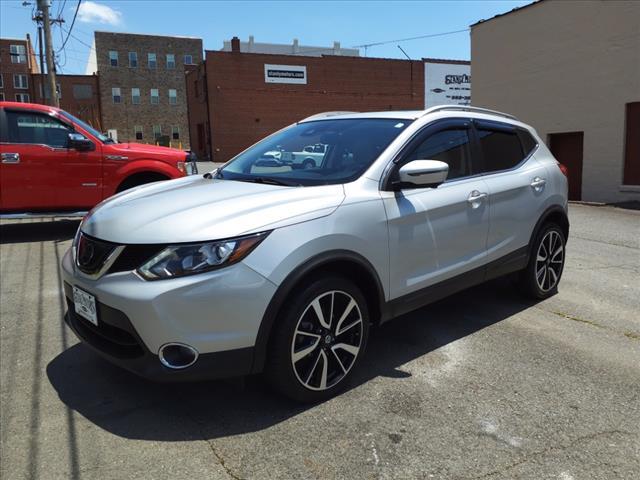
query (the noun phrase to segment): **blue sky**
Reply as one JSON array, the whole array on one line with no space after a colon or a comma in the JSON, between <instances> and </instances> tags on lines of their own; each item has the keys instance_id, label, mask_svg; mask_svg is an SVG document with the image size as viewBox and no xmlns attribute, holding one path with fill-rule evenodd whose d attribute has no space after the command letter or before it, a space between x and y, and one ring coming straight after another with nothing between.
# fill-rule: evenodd
<instances>
[{"instance_id":1,"label":"blue sky","mask_svg":"<svg viewBox=\"0 0 640 480\"><path fill-rule=\"evenodd\" d=\"M223 41L235 36L247 41L249 35L254 35L256 42L289 43L296 37L302 45L330 45L339 40L344 48L371 43L460 30L481 19L485 19L532 2L507 0L483 1L323 1L233 2L177 0L144 1L140 0L96 1L83 0L73 30L73 34L58 60L62 73L84 73L94 30L193 36L202 38L206 50L219 50ZM405 58L396 45L401 45L411 58L433 57L455 59L470 59L470 45L468 31L444 36L386 44L369 48L366 56L374 57ZM22 6L23 0L0 0L0 36L24 38L26 33L30 33L35 44L36 27L31 18L33 5ZM64 28L69 29L78 0L52 0L51 16L61 15L65 20ZM61 46L66 33L54 26L54 46L57 50ZM27 0L34 5L37 0Z\"/></svg>"}]
</instances>

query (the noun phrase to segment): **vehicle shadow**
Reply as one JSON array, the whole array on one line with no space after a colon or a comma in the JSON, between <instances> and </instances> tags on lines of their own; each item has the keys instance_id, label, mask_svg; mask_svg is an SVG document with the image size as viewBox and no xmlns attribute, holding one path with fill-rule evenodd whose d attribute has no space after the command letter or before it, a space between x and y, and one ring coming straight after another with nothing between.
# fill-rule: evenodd
<instances>
[{"instance_id":1,"label":"vehicle shadow","mask_svg":"<svg viewBox=\"0 0 640 480\"><path fill-rule=\"evenodd\" d=\"M77 231L81 219L61 219L59 220L50 220L30 222L18 222L4 223L0 224L0 244L6 244L32 242L47 241L62 241L72 239Z\"/></svg>"},{"instance_id":2,"label":"vehicle shadow","mask_svg":"<svg viewBox=\"0 0 640 480\"><path fill-rule=\"evenodd\" d=\"M168 384L151 383L107 363L81 344L76 344L60 354L49 363L46 370L48 378L63 403L103 429L125 438L164 441L184 441L217 438L262 430L295 416L313 406L296 404L273 392L258 377L249 377L242 387L240 381L218 381L198 383ZM392 377L400 380L412 375L401 367L408 362L433 352L442 347L499 322L533 305L518 295L507 279L499 279L458 294L432 305L398 318L372 331L367 352L353 382L353 389L376 377Z\"/></svg>"}]
</instances>

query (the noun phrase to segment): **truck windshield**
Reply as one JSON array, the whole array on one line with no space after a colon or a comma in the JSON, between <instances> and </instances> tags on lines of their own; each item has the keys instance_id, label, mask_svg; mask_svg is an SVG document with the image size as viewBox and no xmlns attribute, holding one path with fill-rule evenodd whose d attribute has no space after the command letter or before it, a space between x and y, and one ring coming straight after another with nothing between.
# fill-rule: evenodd
<instances>
[{"instance_id":1,"label":"truck windshield","mask_svg":"<svg viewBox=\"0 0 640 480\"><path fill-rule=\"evenodd\" d=\"M114 143L114 141L109 137L101 133L91 126L85 122L72 115L65 111L58 112L64 117L73 122L77 124L92 135L96 137L104 143Z\"/></svg>"},{"instance_id":2,"label":"truck windshield","mask_svg":"<svg viewBox=\"0 0 640 480\"><path fill-rule=\"evenodd\" d=\"M360 119L337 119L313 121L295 125L264 139L236 157L222 169L218 171L217 178L232 180L302 186L321 185L344 183L355 180L368 168L389 145L412 121L404 119L390 119L362 118Z\"/></svg>"}]
</instances>

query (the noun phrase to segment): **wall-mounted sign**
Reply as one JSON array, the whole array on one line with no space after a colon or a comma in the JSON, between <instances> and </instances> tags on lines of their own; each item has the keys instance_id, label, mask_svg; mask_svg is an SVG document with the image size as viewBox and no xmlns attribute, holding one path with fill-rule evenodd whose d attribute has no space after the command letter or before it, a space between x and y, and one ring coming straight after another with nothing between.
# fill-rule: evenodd
<instances>
[{"instance_id":1,"label":"wall-mounted sign","mask_svg":"<svg viewBox=\"0 0 640 480\"><path fill-rule=\"evenodd\" d=\"M307 75L306 66L286 65L282 65L264 64L265 83L306 84L307 84Z\"/></svg>"},{"instance_id":2,"label":"wall-mounted sign","mask_svg":"<svg viewBox=\"0 0 640 480\"><path fill-rule=\"evenodd\" d=\"M471 101L471 84L470 65L464 64L438 63L425 62L425 108L440 105L469 105Z\"/></svg>"}]
</instances>

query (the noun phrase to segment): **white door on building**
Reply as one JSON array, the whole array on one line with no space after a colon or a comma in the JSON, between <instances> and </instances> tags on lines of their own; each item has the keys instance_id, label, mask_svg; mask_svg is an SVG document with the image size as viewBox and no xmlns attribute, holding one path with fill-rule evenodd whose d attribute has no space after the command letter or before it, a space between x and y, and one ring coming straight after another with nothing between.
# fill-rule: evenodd
<instances>
[{"instance_id":1,"label":"white door on building","mask_svg":"<svg viewBox=\"0 0 640 480\"><path fill-rule=\"evenodd\" d=\"M107 133L108 137L112 139L115 142L119 141L118 140L117 129L108 129Z\"/></svg>"}]
</instances>

